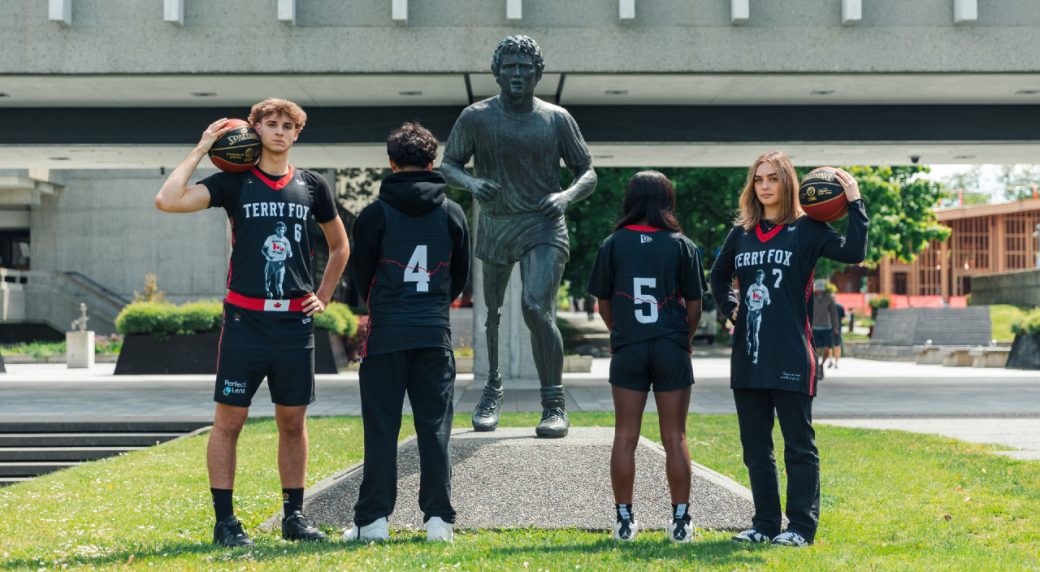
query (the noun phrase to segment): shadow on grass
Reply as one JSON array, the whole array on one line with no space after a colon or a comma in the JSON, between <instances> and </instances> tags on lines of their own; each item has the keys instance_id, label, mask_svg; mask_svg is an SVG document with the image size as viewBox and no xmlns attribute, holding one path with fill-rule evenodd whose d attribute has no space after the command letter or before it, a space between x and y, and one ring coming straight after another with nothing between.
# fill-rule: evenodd
<instances>
[{"instance_id":1,"label":"shadow on grass","mask_svg":"<svg viewBox=\"0 0 1040 572\"><path fill-rule=\"evenodd\" d=\"M368 544L352 542L289 543L273 536L253 537L257 544L251 547L229 549L206 542L180 541L134 548L123 548L97 556L76 554L57 558L50 554L46 557L9 559L0 562L0 570L19 570L70 566L93 566L135 563L188 556L206 559L215 564L239 561L264 562L300 555L304 555L358 551L365 548ZM408 538L400 542L411 542Z\"/></svg>"},{"instance_id":2,"label":"shadow on grass","mask_svg":"<svg viewBox=\"0 0 1040 572\"><path fill-rule=\"evenodd\" d=\"M257 563L272 562L298 556L356 552L369 548L367 543L333 541L322 543L286 543L273 537L261 536L254 547L229 549L202 542L180 541L138 548L127 548L97 556L75 554L60 558L31 558L11 559L0 562L0 570L19 570L46 567L115 565L168 559L189 556L217 565L242 561ZM587 557L599 554L610 554L632 563L682 559L692 559L700 564L723 565L732 567L761 565L765 563L764 552L770 547L738 545L727 539L698 539L688 545L675 545L661 535L646 533L634 543L620 543L609 538L608 533L603 533L603 538L590 541L571 541L554 544L549 536L544 543L493 547L495 557L506 563L517 557L534 555ZM419 534L405 533L382 545L388 547L415 547L415 555L432 546ZM454 561L465 552L481 548L468 546L468 541L482 535L500 536L506 532L482 531L478 533L462 533L449 558Z\"/></svg>"},{"instance_id":3,"label":"shadow on grass","mask_svg":"<svg viewBox=\"0 0 1040 572\"><path fill-rule=\"evenodd\" d=\"M562 557L570 555L620 554L622 559L636 563L651 561L675 559L692 559L701 564L708 565L723 564L728 566L765 564L764 553L772 547L766 546L754 546L737 544L728 539L695 539L692 543L681 545L672 543L659 531L640 534L635 542L623 543L614 540L604 531L603 538L587 542L580 541L543 546L513 547L495 547L495 554L503 557L508 561L510 556L519 556L532 553L558 555Z\"/></svg>"}]
</instances>

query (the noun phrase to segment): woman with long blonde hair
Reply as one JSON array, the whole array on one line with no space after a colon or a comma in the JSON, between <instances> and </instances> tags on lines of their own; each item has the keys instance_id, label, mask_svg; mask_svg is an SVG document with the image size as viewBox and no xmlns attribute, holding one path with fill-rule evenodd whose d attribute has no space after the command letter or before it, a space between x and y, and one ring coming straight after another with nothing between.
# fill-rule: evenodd
<instances>
[{"instance_id":1,"label":"woman with long blonde hair","mask_svg":"<svg viewBox=\"0 0 1040 572\"><path fill-rule=\"evenodd\" d=\"M812 422L812 401L817 392L817 360L813 349L811 323L814 268L821 256L845 263L860 263L866 256L868 219L856 180L845 171L835 169L835 177L844 188L849 204L848 235L842 236L827 224L806 217L799 204L797 174L787 155L775 150L759 156L750 169L740 200L739 214L710 274L711 288L722 312L736 325L730 375L739 423L744 462L748 469L756 509L751 528L733 537L736 542L765 543L799 547L813 544L819 519L820 497L819 459ZM785 444L784 458L787 475L787 530L782 532L778 474L773 451L772 433L774 414L779 420ZM735 277L740 291L731 297Z\"/></svg>"}]
</instances>

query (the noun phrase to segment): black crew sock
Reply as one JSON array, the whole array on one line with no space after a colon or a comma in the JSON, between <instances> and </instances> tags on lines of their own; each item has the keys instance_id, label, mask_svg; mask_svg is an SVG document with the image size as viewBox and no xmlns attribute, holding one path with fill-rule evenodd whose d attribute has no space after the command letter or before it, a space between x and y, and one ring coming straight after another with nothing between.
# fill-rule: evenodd
<instances>
[{"instance_id":1,"label":"black crew sock","mask_svg":"<svg viewBox=\"0 0 1040 572\"><path fill-rule=\"evenodd\" d=\"M673 520L689 520L688 503L681 503L677 504L673 504Z\"/></svg>"},{"instance_id":2,"label":"black crew sock","mask_svg":"<svg viewBox=\"0 0 1040 572\"><path fill-rule=\"evenodd\" d=\"M213 504L216 516L216 521L221 522L233 514L232 489L221 489L211 488L211 492L213 500Z\"/></svg>"},{"instance_id":3,"label":"black crew sock","mask_svg":"<svg viewBox=\"0 0 1040 572\"><path fill-rule=\"evenodd\" d=\"M616 511L618 520L625 520L634 521L634 515L632 511L632 504L616 504Z\"/></svg>"},{"instance_id":4,"label":"black crew sock","mask_svg":"<svg viewBox=\"0 0 1040 572\"><path fill-rule=\"evenodd\" d=\"M286 517L296 511L302 511L303 505L304 488L296 488L290 489L282 488L283 498L283 513Z\"/></svg>"}]
</instances>

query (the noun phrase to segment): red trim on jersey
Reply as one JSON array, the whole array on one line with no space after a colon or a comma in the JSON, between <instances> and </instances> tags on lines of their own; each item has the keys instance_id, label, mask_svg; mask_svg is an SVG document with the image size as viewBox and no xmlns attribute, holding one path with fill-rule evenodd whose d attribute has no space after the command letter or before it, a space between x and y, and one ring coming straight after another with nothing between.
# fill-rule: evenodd
<instances>
[{"instance_id":1,"label":"red trim on jersey","mask_svg":"<svg viewBox=\"0 0 1040 572\"><path fill-rule=\"evenodd\" d=\"M815 377L817 365L812 333L811 323L807 315L806 320L806 334L809 351L810 365L809 396L815 396Z\"/></svg>"},{"instance_id":2,"label":"red trim on jersey","mask_svg":"<svg viewBox=\"0 0 1040 572\"><path fill-rule=\"evenodd\" d=\"M638 232L654 232L659 231L664 229L650 226L636 225L625 225L624 229L630 230Z\"/></svg>"},{"instance_id":3,"label":"red trim on jersey","mask_svg":"<svg viewBox=\"0 0 1040 572\"><path fill-rule=\"evenodd\" d=\"M245 296L230 290L224 300L231 304L245 309L261 311L276 311L303 312L303 302L309 297L303 297L287 300L276 300L261 298L254 298ZM284 309L286 301L288 304L288 310Z\"/></svg>"},{"instance_id":4,"label":"red trim on jersey","mask_svg":"<svg viewBox=\"0 0 1040 572\"><path fill-rule=\"evenodd\" d=\"M218 375L220 371L222 342L224 331L224 325L226 321L226 308L222 310L222 323L221 328L220 335L218 339L218 349L216 365Z\"/></svg>"},{"instance_id":5,"label":"red trim on jersey","mask_svg":"<svg viewBox=\"0 0 1040 572\"><path fill-rule=\"evenodd\" d=\"M817 363L813 339L812 335L811 318L807 312L806 319L806 338L808 346L810 363L809 396L815 396L815 378ZM814 274L814 270L810 275L805 291L805 296L808 312L808 304L813 292Z\"/></svg>"},{"instance_id":6,"label":"red trim on jersey","mask_svg":"<svg viewBox=\"0 0 1040 572\"><path fill-rule=\"evenodd\" d=\"M773 238L783 229L785 225L779 224L772 229L768 232L763 232L760 223L756 228L756 233L758 238L762 243L767 242Z\"/></svg>"},{"instance_id":7,"label":"red trim on jersey","mask_svg":"<svg viewBox=\"0 0 1040 572\"><path fill-rule=\"evenodd\" d=\"M369 314L365 338L362 345L361 356L362 359L367 357L367 349L368 343L373 327L373 314L371 311L370 299L371 299L372 292L376 283L377 274L373 274L370 284L368 294L366 297L366 306L369 310Z\"/></svg>"},{"instance_id":8,"label":"red trim on jersey","mask_svg":"<svg viewBox=\"0 0 1040 572\"><path fill-rule=\"evenodd\" d=\"M231 228L231 240L232 252L234 252L236 237L234 222L233 218L229 216L229 221ZM232 277L232 264L233 256L229 258L226 283L225 288L230 288Z\"/></svg>"},{"instance_id":9,"label":"red trim on jersey","mask_svg":"<svg viewBox=\"0 0 1040 572\"><path fill-rule=\"evenodd\" d=\"M294 172L294 168L291 164L288 173L275 182L269 178L256 167L252 167L251 172L260 179L273 190L280 191L293 180Z\"/></svg>"}]
</instances>

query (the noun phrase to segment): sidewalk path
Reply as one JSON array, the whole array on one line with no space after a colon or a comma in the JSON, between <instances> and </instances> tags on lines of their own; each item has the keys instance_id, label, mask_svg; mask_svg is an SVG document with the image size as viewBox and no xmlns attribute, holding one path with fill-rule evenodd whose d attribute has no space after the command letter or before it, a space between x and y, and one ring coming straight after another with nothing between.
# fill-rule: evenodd
<instances>
[{"instance_id":1,"label":"sidewalk path","mask_svg":"<svg viewBox=\"0 0 1040 572\"><path fill-rule=\"evenodd\" d=\"M1040 372L998 369L952 368L845 358L838 370L828 368L813 409L816 419L907 420L898 428L917 427L923 432L943 434L974 442L993 442L1040 452L1040 444L1015 436L1020 433L1040 435L1035 425L1015 426L1028 421L1040 423ZM66 420L153 417L185 419L212 419L213 376L209 375L155 376L113 376L114 364L100 364L89 370L69 370L62 364L9 364L7 374L0 374L0 418L7 420L61 418ZM725 348L697 346L694 352L695 383L690 411L697 413L735 413L729 383L729 359L719 355ZM613 408L608 378L609 358L595 359L591 373L564 375L570 411L609 411ZM360 415L360 403L356 371L342 374L317 376L317 402L309 409L312 415ZM456 385L456 412L464 414L472 409L479 398L482 382L475 383L472 374L461 374ZM540 411L538 390L510 390L506 387L505 411ZM273 408L265 384L254 399L253 416L273 416ZM653 399L648 400L648 410L655 411ZM987 422L969 423L964 419L979 419Z\"/></svg>"}]
</instances>

